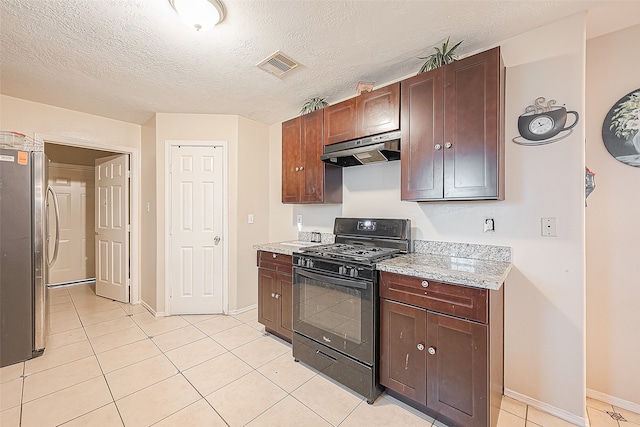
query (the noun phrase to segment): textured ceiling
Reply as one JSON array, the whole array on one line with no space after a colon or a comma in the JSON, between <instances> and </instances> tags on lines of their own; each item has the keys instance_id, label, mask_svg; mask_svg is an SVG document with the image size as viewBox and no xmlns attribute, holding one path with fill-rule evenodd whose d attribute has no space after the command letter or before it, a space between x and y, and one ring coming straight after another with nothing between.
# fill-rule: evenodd
<instances>
[{"instance_id":1,"label":"textured ceiling","mask_svg":"<svg viewBox=\"0 0 640 427\"><path fill-rule=\"evenodd\" d=\"M224 0L227 14L224 21L209 32L198 33L184 25L166 0L1 0L0 5L0 93L7 95L139 124L144 123L156 112L237 114L270 124L296 116L307 97L322 96L332 103L354 95L358 81L388 82L416 72L423 62L418 57L427 55L450 34L452 41L465 40L459 49L461 55L494 45L505 39L571 14L590 9L589 22L598 34L639 22L640 1L478 1L452 1ZM256 64L277 50L281 50L303 64L282 80L256 68ZM607 16L608 22L594 20L598 16Z\"/></svg>"}]
</instances>

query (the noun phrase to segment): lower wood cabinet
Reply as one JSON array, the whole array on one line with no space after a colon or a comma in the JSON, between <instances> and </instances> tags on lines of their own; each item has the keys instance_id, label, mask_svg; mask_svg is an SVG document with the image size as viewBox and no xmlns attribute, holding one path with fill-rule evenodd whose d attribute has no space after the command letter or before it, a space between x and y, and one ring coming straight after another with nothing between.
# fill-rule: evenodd
<instances>
[{"instance_id":1,"label":"lower wood cabinet","mask_svg":"<svg viewBox=\"0 0 640 427\"><path fill-rule=\"evenodd\" d=\"M263 251L258 251L258 321L265 326L265 330L290 342L292 338L292 256Z\"/></svg>"},{"instance_id":2,"label":"lower wood cabinet","mask_svg":"<svg viewBox=\"0 0 640 427\"><path fill-rule=\"evenodd\" d=\"M503 391L503 291L490 291L428 281L421 279L389 273L382 273L380 292L380 381L390 393L451 426L484 427L496 425ZM484 304L488 315L484 322L454 316L446 313L447 309L455 310L456 302L460 305L470 306L475 304L477 312ZM429 302L447 300L446 293L447 287L451 289L453 303L440 306L442 312L434 311ZM469 292L468 298L475 303L467 305L460 293L461 289ZM396 298L410 300L412 304L388 299L393 294Z\"/></svg>"}]
</instances>

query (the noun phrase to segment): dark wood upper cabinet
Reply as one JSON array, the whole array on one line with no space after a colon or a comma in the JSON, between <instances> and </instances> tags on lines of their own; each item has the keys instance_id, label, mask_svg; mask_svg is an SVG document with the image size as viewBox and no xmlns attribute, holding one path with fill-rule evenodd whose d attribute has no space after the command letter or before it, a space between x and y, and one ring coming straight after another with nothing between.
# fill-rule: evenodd
<instances>
[{"instance_id":1,"label":"dark wood upper cabinet","mask_svg":"<svg viewBox=\"0 0 640 427\"><path fill-rule=\"evenodd\" d=\"M282 203L294 203L300 201L300 179L299 168L301 163L300 159L301 149L300 116L282 123Z\"/></svg>"},{"instance_id":2,"label":"dark wood upper cabinet","mask_svg":"<svg viewBox=\"0 0 640 427\"><path fill-rule=\"evenodd\" d=\"M282 123L282 203L342 203L342 171L340 167L325 164L320 159L323 149L323 110L318 110Z\"/></svg>"},{"instance_id":3,"label":"dark wood upper cabinet","mask_svg":"<svg viewBox=\"0 0 640 427\"><path fill-rule=\"evenodd\" d=\"M357 138L356 98L352 98L324 108L324 119L325 123L324 130L324 144L328 145Z\"/></svg>"},{"instance_id":4,"label":"dark wood upper cabinet","mask_svg":"<svg viewBox=\"0 0 640 427\"><path fill-rule=\"evenodd\" d=\"M402 131L401 156L401 200L439 199L443 197L443 150L434 148L438 146L443 147L444 143L443 127L444 91L442 67L430 72L417 75L401 82L402 115L401 126Z\"/></svg>"},{"instance_id":5,"label":"dark wood upper cabinet","mask_svg":"<svg viewBox=\"0 0 640 427\"><path fill-rule=\"evenodd\" d=\"M358 138L382 133L399 129L400 123L400 83L395 83L370 92L366 92L356 97L324 108L324 117L325 123L324 128L325 146Z\"/></svg>"},{"instance_id":6,"label":"dark wood upper cabinet","mask_svg":"<svg viewBox=\"0 0 640 427\"><path fill-rule=\"evenodd\" d=\"M463 59L401 82L402 106L402 144L401 148L402 174L402 199L419 201L436 200L502 200L504 196L504 137L503 133L504 83L504 68L498 47L488 51Z\"/></svg>"},{"instance_id":7,"label":"dark wood upper cabinet","mask_svg":"<svg viewBox=\"0 0 640 427\"><path fill-rule=\"evenodd\" d=\"M356 98L357 126L357 136L358 138L396 130L400 128L400 84L396 83L381 88L371 92L364 92Z\"/></svg>"}]
</instances>

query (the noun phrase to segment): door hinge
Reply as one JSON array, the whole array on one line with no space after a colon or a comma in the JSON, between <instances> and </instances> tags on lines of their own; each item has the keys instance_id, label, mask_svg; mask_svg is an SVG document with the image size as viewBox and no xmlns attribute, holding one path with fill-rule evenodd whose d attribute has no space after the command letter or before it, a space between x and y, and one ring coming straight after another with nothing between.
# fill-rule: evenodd
<instances>
[{"instance_id":1,"label":"door hinge","mask_svg":"<svg viewBox=\"0 0 640 427\"><path fill-rule=\"evenodd\" d=\"M127 178L131 178L131 171L129 170L127 170L126 175Z\"/></svg>"},{"instance_id":2,"label":"door hinge","mask_svg":"<svg viewBox=\"0 0 640 427\"><path fill-rule=\"evenodd\" d=\"M131 226L129 223L127 226L127 230L125 231L130 232L131 232Z\"/></svg>"}]
</instances>

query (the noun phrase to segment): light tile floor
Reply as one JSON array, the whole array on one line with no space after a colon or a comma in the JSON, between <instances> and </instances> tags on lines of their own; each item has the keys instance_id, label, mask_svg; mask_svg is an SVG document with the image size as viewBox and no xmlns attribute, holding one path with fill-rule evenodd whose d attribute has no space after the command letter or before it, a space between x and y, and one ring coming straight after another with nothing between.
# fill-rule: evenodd
<instances>
[{"instance_id":1,"label":"light tile floor","mask_svg":"<svg viewBox=\"0 0 640 427\"><path fill-rule=\"evenodd\" d=\"M42 357L0 369L0 423L1 427L24 426L245 426L338 426L342 427L375 426L446 426L384 394L371 406L359 396L292 359L290 345L272 336L266 336L254 310L234 316L177 316L156 319L142 307L119 303L96 296L91 284L51 289L50 332L47 349ZM512 399L504 397L498 427L567 426L573 425ZM589 398L587 410L592 427L640 427L640 416ZM617 422L605 412L614 411L623 415L627 422Z\"/></svg>"}]
</instances>

